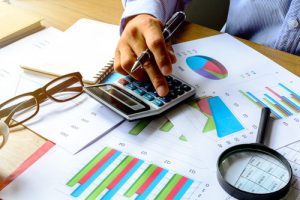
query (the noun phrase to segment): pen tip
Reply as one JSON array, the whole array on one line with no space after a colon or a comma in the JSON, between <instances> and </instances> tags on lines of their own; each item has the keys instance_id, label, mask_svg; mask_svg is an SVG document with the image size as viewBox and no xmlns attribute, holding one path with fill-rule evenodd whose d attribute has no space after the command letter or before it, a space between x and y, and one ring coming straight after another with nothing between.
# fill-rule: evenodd
<instances>
[{"instance_id":1,"label":"pen tip","mask_svg":"<svg viewBox=\"0 0 300 200\"><path fill-rule=\"evenodd\" d=\"M135 72L140 66L140 62L136 61L133 65L133 67L131 69L131 73Z\"/></svg>"}]
</instances>

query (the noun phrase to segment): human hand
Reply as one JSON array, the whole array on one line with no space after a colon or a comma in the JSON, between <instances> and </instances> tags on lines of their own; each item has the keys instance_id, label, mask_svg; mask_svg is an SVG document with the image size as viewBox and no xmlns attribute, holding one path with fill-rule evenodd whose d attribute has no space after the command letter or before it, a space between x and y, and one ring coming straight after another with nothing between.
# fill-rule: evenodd
<instances>
[{"instance_id":1,"label":"human hand","mask_svg":"<svg viewBox=\"0 0 300 200\"><path fill-rule=\"evenodd\" d=\"M166 43L162 34L162 25L160 21L154 17L150 15L146 14L141 14L131 18L127 23L118 43L115 54L114 68L116 72L126 75L129 74L137 80L141 81L148 75L154 87L160 96L164 96L168 94L169 89L165 77L166 76L172 73L172 63L176 63L176 58L174 54L170 43ZM138 56L148 48L149 48L153 55L154 59L147 62L143 65L143 68L140 68L134 72L130 73L132 67Z\"/></svg>"}]
</instances>

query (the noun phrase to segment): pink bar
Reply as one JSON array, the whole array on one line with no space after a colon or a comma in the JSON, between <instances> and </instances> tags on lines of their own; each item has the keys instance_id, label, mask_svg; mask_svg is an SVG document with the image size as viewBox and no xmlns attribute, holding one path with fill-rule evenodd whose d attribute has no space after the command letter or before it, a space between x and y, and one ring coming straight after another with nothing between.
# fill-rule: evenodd
<instances>
[{"instance_id":1,"label":"pink bar","mask_svg":"<svg viewBox=\"0 0 300 200\"><path fill-rule=\"evenodd\" d=\"M16 178L20 175L32 165L45 154L54 146L56 145L50 141L47 141L40 147L29 157L11 174L7 177L1 182L0 183L0 191L3 189Z\"/></svg>"},{"instance_id":2,"label":"pink bar","mask_svg":"<svg viewBox=\"0 0 300 200\"><path fill-rule=\"evenodd\" d=\"M298 98L296 98L298 97L292 94L291 95L294 99L300 103L300 99Z\"/></svg>"},{"instance_id":3,"label":"pink bar","mask_svg":"<svg viewBox=\"0 0 300 200\"><path fill-rule=\"evenodd\" d=\"M139 160L140 159L134 158L123 170L120 174L118 174L112 182L108 185L107 189L111 190L112 189L118 184L121 180L132 168Z\"/></svg>"},{"instance_id":4,"label":"pink bar","mask_svg":"<svg viewBox=\"0 0 300 200\"><path fill-rule=\"evenodd\" d=\"M159 174L163 169L161 167L157 167L155 170L150 176L142 185L137 191L136 193L140 195L141 194L146 190L153 181Z\"/></svg>"},{"instance_id":5,"label":"pink bar","mask_svg":"<svg viewBox=\"0 0 300 200\"><path fill-rule=\"evenodd\" d=\"M106 162L107 162L107 160L117 151L114 149L112 149L109 153L102 158L90 171L82 177L79 181L80 184L84 184L99 168Z\"/></svg>"},{"instance_id":6,"label":"pink bar","mask_svg":"<svg viewBox=\"0 0 300 200\"><path fill-rule=\"evenodd\" d=\"M266 87L266 89L279 98L282 99L282 97L277 93L270 88L268 87Z\"/></svg>"},{"instance_id":7,"label":"pink bar","mask_svg":"<svg viewBox=\"0 0 300 200\"><path fill-rule=\"evenodd\" d=\"M182 177L179 181L171 191L166 198L166 200L172 200L183 186L186 182L188 179L186 177Z\"/></svg>"},{"instance_id":8,"label":"pink bar","mask_svg":"<svg viewBox=\"0 0 300 200\"><path fill-rule=\"evenodd\" d=\"M275 95L287 104L294 109L294 110L299 111L299 110L287 101L281 96L273 90L268 87L266 87L267 90L271 92L271 93Z\"/></svg>"}]
</instances>

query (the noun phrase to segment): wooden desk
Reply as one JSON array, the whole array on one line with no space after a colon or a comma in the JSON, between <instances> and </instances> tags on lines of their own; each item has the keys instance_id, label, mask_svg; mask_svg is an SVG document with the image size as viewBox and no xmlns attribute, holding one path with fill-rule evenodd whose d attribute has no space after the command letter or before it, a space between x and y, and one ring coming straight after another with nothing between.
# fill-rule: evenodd
<instances>
[{"instance_id":1,"label":"wooden desk","mask_svg":"<svg viewBox=\"0 0 300 200\"><path fill-rule=\"evenodd\" d=\"M29 10L44 17L43 25L48 26L52 26L61 30L65 30L79 19L83 17L103 21L109 23L118 24L122 13L122 9L121 0L41 0L5 0L13 6ZM6 146L0 150L0 181L12 172L30 155L46 141L27 129L23 129L23 130L12 133ZM300 76L300 57L268 48L245 40L241 40L245 43L265 55L294 73ZM175 43L209 36L219 34L219 32L197 25L188 23L183 27L183 31L176 35L174 39Z\"/></svg>"}]
</instances>

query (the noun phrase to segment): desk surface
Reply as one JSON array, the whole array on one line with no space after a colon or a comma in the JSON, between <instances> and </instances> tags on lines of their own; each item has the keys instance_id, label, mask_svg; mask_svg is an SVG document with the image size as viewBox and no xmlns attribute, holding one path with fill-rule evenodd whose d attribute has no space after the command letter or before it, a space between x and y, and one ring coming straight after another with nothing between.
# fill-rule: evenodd
<instances>
[{"instance_id":1,"label":"desk surface","mask_svg":"<svg viewBox=\"0 0 300 200\"><path fill-rule=\"evenodd\" d=\"M94 19L109 23L118 24L122 13L122 6L120 0L49 0L7 0L4 2L9 2L13 6L25 9L33 12L43 17L44 19L43 24L46 26L52 26L61 30L65 30L80 18L87 18ZM4 148L0 150L0 181L11 173L29 156L38 148L45 143L45 140L26 128L12 132L8 142ZM245 40L240 40L260 52L299 76L300 74L300 57L265 47ZM177 34L174 39L175 43L219 34L219 32L198 25L186 23L183 28L183 31Z\"/></svg>"}]
</instances>

